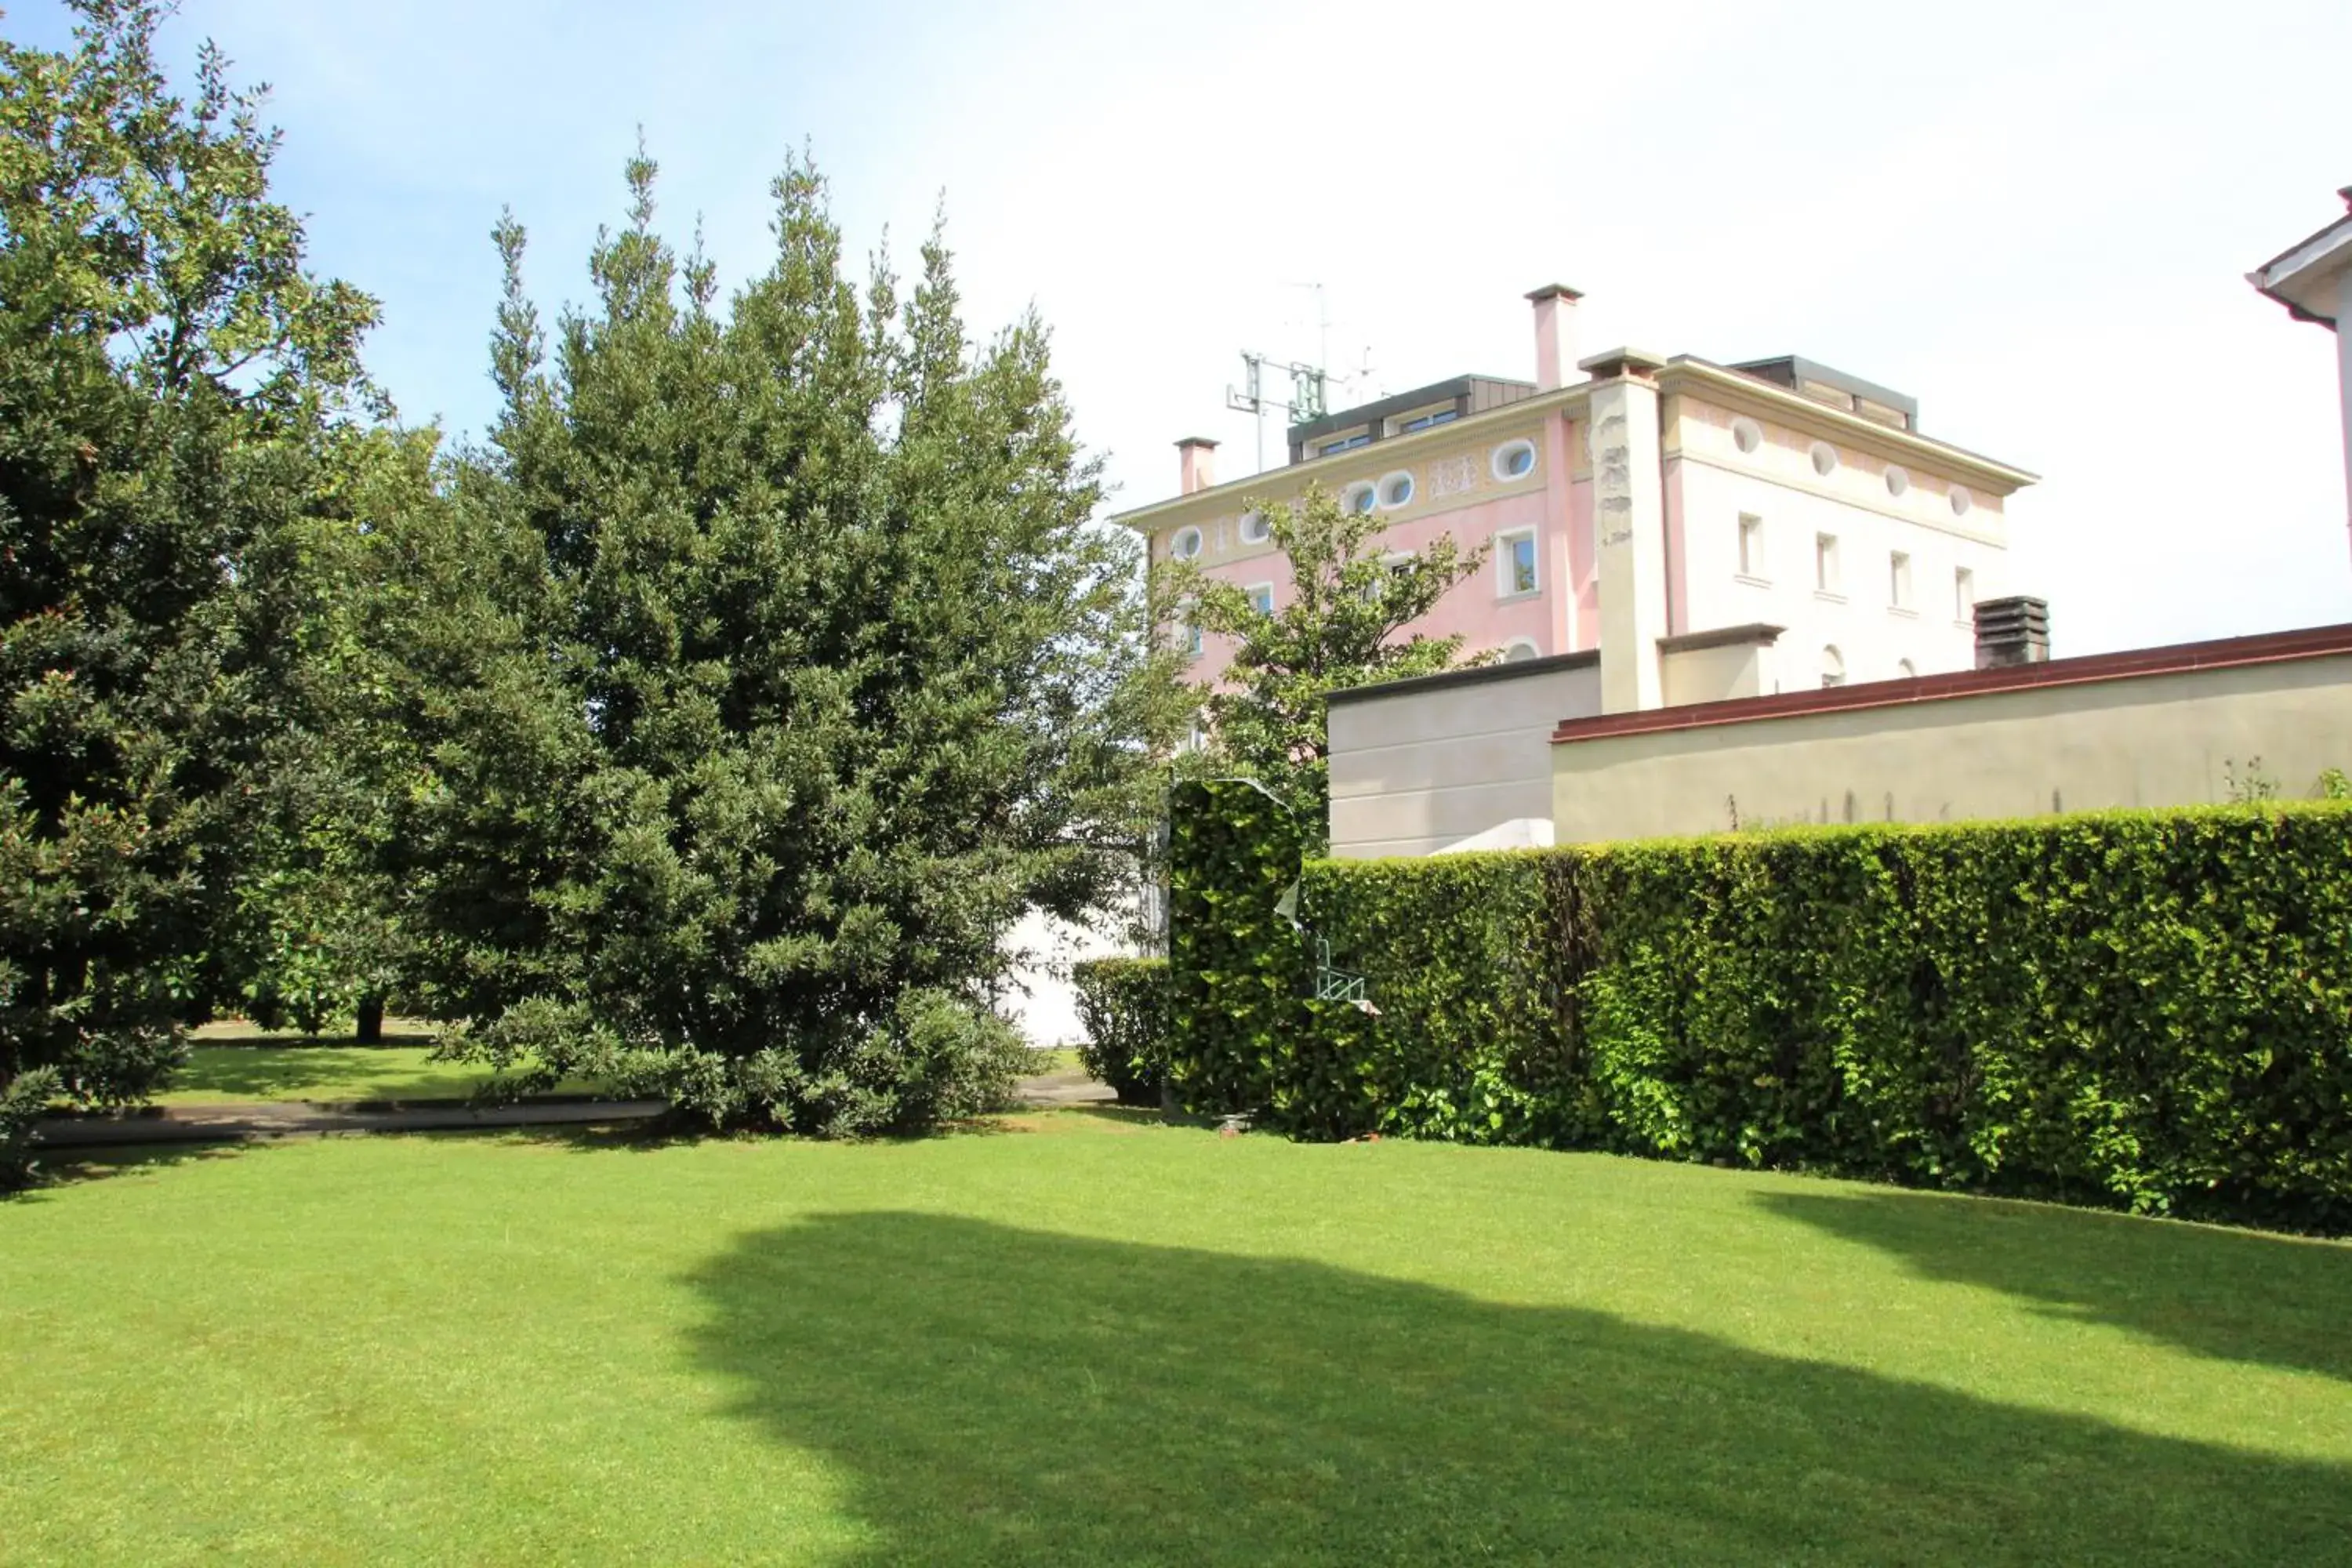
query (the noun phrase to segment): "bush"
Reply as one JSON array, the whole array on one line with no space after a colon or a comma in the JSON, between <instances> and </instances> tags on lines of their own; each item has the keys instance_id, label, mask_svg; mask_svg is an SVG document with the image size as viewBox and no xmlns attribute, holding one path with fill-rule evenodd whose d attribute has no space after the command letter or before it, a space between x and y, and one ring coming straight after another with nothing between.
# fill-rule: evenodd
<instances>
[{"instance_id":1,"label":"bush","mask_svg":"<svg viewBox=\"0 0 2352 1568\"><path fill-rule=\"evenodd\" d=\"M1171 944L1170 1078L1184 1108L1219 1115L1265 1106L1288 1076L1276 1070L1278 1058L1300 1040L1307 1019L1307 959L1302 933L1279 910L1284 894L1298 881L1302 835L1286 806L1249 780L1185 782L1171 791L1169 865Z\"/></svg>"},{"instance_id":2,"label":"bush","mask_svg":"<svg viewBox=\"0 0 2352 1568\"><path fill-rule=\"evenodd\" d=\"M1121 1104L1159 1106L1166 1080L1169 1047L1169 964L1165 959L1108 957L1080 962L1073 969L1077 1011L1088 1037L1078 1050L1087 1073L1113 1088Z\"/></svg>"},{"instance_id":3,"label":"bush","mask_svg":"<svg viewBox=\"0 0 2352 1568\"><path fill-rule=\"evenodd\" d=\"M1412 861L1309 863L1300 905L1336 967L1364 974L1377 1016L1311 1001L1311 974L1280 945L1255 965L1227 950L1241 938L1184 929L1229 905L1176 904L1175 981L1207 1027L1176 1049L1202 1056L1198 1081L1246 1088L1249 1106L1298 1136L1343 1136L1365 1131L1790 1168L2187 1215L2345 1230L2352 1216L2352 809L2320 804L2063 816L2025 822L1820 829ZM1287 1035L1265 993L1274 973L1291 979ZM1243 829L1178 826L1199 845ZM1267 929L1247 900L1236 929Z\"/></svg>"}]
</instances>

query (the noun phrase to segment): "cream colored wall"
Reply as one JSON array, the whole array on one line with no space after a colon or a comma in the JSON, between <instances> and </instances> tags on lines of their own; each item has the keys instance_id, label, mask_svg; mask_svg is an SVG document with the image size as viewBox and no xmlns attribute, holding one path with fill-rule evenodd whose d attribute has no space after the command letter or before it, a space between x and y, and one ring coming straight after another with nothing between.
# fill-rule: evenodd
<instances>
[{"instance_id":1,"label":"cream colored wall","mask_svg":"<svg viewBox=\"0 0 2352 1568\"><path fill-rule=\"evenodd\" d=\"M1553 816L1558 843L1711 833L1739 826L1888 820L1928 822L2116 807L2151 807L2221 802L2230 797L2230 771L2258 769L2287 796L2314 795L2323 768L2352 766L2352 656L2334 656L1589 740L1553 746Z\"/></svg>"},{"instance_id":2,"label":"cream colored wall","mask_svg":"<svg viewBox=\"0 0 2352 1568\"><path fill-rule=\"evenodd\" d=\"M1510 819L1548 817L1553 810L1550 734L1560 721L1600 711L1599 670L1586 664L1333 704L1329 711L1330 826L1333 855L1344 858L1423 855Z\"/></svg>"},{"instance_id":3,"label":"cream colored wall","mask_svg":"<svg viewBox=\"0 0 2352 1568\"><path fill-rule=\"evenodd\" d=\"M1661 659L1664 706L1669 708L1754 696L1769 692L1763 667L1771 650L1767 646L1747 643L1665 653Z\"/></svg>"}]
</instances>

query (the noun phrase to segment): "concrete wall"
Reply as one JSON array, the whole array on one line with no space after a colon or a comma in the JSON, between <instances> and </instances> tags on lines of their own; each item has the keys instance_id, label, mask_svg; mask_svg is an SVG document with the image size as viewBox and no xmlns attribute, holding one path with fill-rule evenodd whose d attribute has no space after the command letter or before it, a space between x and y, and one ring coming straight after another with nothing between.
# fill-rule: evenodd
<instances>
[{"instance_id":1,"label":"concrete wall","mask_svg":"<svg viewBox=\"0 0 2352 1568\"><path fill-rule=\"evenodd\" d=\"M1651 727L1602 733L1610 721L1564 725L1552 751L1554 832L1560 844L1707 833L1740 826L1888 820L1927 822L2117 807L2153 807L2222 802L2231 795L2231 777L2257 772L2287 797L2315 795L2322 769L2352 766L2352 626L2332 628L1812 693L1826 710L1769 713L1780 698L1633 716Z\"/></svg>"},{"instance_id":2,"label":"concrete wall","mask_svg":"<svg viewBox=\"0 0 2352 1568\"><path fill-rule=\"evenodd\" d=\"M1546 818L1554 810L1550 735L1559 720L1600 712L1599 661L1591 654L1574 654L1411 680L1335 696L1329 709L1332 854L1345 858L1423 855L1514 818Z\"/></svg>"}]
</instances>

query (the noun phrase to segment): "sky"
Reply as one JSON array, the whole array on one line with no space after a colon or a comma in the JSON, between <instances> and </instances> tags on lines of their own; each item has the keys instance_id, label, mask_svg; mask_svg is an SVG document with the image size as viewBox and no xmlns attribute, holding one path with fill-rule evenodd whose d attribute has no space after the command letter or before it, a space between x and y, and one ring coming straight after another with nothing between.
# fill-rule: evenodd
<instances>
[{"instance_id":1,"label":"sky","mask_svg":"<svg viewBox=\"0 0 2352 1568\"><path fill-rule=\"evenodd\" d=\"M378 7L268 0L184 0L165 37L175 62L209 35L248 82L271 83L281 197L308 216L314 266L378 294L386 312L368 360L409 421L478 434L495 410L486 350L499 284L490 226L509 206L531 233L527 280L544 310L585 296L587 248L626 208L621 170L640 132L661 166L660 224L683 245L698 225L727 284L767 265L770 180L796 149L814 153L854 251L888 242L903 270L942 205L971 325L985 333L1034 307L1049 325L1081 437L1106 459L1114 510L1173 492L1180 436L1219 437L1222 479L1252 470L1256 426L1223 406L1245 348L1357 374L1348 401L1468 373L1533 376L1528 289L1555 280L1580 289L1582 352L1622 344L1727 362L1796 353L1916 397L1923 432L2042 475L2011 504L2014 587L2051 600L2054 653L2074 654L2352 619L2352 570L2332 336L2252 293L2242 274L2342 213L2335 190L2352 179L2352 5L2281 0L2254 13L2182 4L1744 5L1272 3L673 5L421 0ZM63 43L70 17L43 0L11 5L0 29L25 43Z\"/></svg>"}]
</instances>

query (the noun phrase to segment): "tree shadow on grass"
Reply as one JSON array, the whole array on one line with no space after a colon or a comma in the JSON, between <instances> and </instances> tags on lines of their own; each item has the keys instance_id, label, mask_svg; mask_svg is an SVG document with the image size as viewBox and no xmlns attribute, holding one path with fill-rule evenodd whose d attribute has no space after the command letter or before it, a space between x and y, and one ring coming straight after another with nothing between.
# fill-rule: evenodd
<instances>
[{"instance_id":1,"label":"tree shadow on grass","mask_svg":"<svg viewBox=\"0 0 2352 1568\"><path fill-rule=\"evenodd\" d=\"M58 1188L181 1166L238 1158L256 1146L243 1143L146 1144L89 1148L49 1149L36 1143L31 1152L35 1160L35 1175L31 1184L15 1189L0 1189L0 1202L37 1203L54 1194Z\"/></svg>"},{"instance_id":2,"label":"tree shadow on grass","mask_svg":"<svg viewBox=\"0 0 2352 1568\"><path fill-rule=\"evenodd\" d=\"M2352 1246L2020 1202L1882 1191L1864 1193L1768 1193L1755 1200L1769 1211L1889 1254L1928 1279L1981 1286L2036 1303L2053 1314L2111 1325L2157 1338L2203 1355L2352 1379L2352 1341L2346 1320L2352 1311Z\"/></svg>"},{"instance_id":3,"label":"tree shadow on grass","mask_svg":"<svg viewBox=\"0 0 2352 1568\"><path fill-rule=\"evenodd\" d=\"M931 1215L835 1215L746 1237L691 1278L709 1311L692 1352L737 1389L736 1414L838 1463L877 1542L866 1561L942 1564L1522 1561L2284 1562L2330 1559L2352 1538L2352 1470L2137 1435L2087 1419L2031 1412L1843 1368L1783 1360L1585 1310L1507 1306L1314 1264L1081 1239Z\"/></svg>"}]
</instances>

